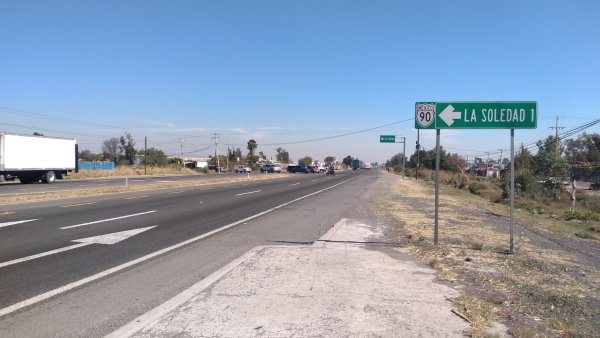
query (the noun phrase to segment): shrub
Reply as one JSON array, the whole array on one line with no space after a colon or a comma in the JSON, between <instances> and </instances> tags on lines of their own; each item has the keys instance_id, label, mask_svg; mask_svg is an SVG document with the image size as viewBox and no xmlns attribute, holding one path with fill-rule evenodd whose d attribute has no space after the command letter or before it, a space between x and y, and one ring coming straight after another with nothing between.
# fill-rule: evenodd
<instances>
[{"instance_id":1,"label":"shrub","mask_svg":"<svg viewBox=\"0 0 600 338\"><path fill-rule=\"evenodd\" d=\"M577 220L588 221L600 221L600 214L592 211L584 211L577 210L573 211L565 211L562 216L562 219L567 221L575 219Z\"/></svg>"},{"instance_id":2,"label":"shrub","mask_svg":"<svg viewBox=\"0 0 600 338\"><path fill-rule=\"evenodd\" d=\"M588 210L600 213L600 197L598 196L581 196L578 194L577 198Z\"/></svg>"},{"instance_id":3,"label":"shrub","mask_svg":"<svg viewBox=\"0 0 600 338\"><path fill-rule=\"evenodd\" d=\"M455 174L452 179L452 182L454 187L459 189L463 189L466 188L466 187L469 182L469 180L467 176L463 174Z\"/></svg>"},{"instance_id":4,"label":"shrub","mask_svg":"<svg viewBox=\"0 0 600 338\"><path fill-rule=\"evenodd\" d=\"M477 181L473 181L475 182L471 182L468 189L473 194L480 194L481 191L485 189L486 189L486 185L484 183Z\"/></svg>"}]
</instances>

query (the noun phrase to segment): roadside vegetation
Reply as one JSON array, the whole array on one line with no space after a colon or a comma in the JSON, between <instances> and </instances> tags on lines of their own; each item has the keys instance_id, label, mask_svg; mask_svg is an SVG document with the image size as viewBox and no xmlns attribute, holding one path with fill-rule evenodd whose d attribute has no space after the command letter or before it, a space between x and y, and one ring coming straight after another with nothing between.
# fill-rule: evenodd
<instances>
[{"instance_id":1,"label":"roadside vegetation","mask_svg":"<svg viewBox=\"0 0 600 338\"><path fill-rule=\"evenodd\" d=\"M259 171L262 164L273 162L273 158L269 159L263 151L258 151L258 143L253 139L248 140L246 148L248 152L244 155L241 148L227 148L227 154L209 155L207 161L199 168L193 160L186 159L186 155L193 157L197 156L198 152L206 150L212 147L190 152L182 152L176 155L167 155L163 150L152 147L147 149L140 149L129 132L119 138L115 137L108 139L103 142L101 153L95 153L87 149L79 151L79 161L107 164L114 164L114 170L83 170L79 173L71 176L75 178L123 176L144 175L157 175L190 174L198 173L207 174L216 173L220 171L231 171L237 165L247 166L254 170ZM294 163L306 166L318 165L323 164L318 160L314 160L309 156L305 156L293 162L288 151L283 148L279 147L275 149L276 153L274 161L283 165ZM327 155L323 161L327 166L336 163L336 157ZM343 159L342 163L350 166L354 158L349 155Z\"/></svg>"},{"instance_id":2,"label":"roadside vegetation","mask_svg":"<svg viewBox=\"0 0 600 338\"><path fill-rule=\"evenodd\" d=\"M394 224L401 230L401 240L408 244L401 251L413 254L425 263L436 269L440 280L460 286L465 295L456 301L456 314L471 324L471 329L464 334L471 337L491 337L501 332L494 330L493 321L499 321L506 325L514 337L597 337L600 329L600 191L585 189L587 185L580 184L575 193L575 208L572 199L572 183L564 185L565 177L574 177L577 182L590 180L597 174L600 161L600 138L599 134L583 135L577 139L564 141L564 146L557 147L552 137L537 143L538 153L534 156L522 146L515 159L516 172L515 189L516 201L515 254L508 254L509 242L509 191L508 171L499 170L495 176L480 177L457 155L444 154L442 163L440 198L439 245L433 245L433 205L434 191L432 154L424 151L420 157L422 167L418 174L419 180L415 180L415 165L408 174L411 179L399 179L378 208L380 215ZM389 160L388 164L398 173L398 165Z\"/></svg>"}]
</instances>

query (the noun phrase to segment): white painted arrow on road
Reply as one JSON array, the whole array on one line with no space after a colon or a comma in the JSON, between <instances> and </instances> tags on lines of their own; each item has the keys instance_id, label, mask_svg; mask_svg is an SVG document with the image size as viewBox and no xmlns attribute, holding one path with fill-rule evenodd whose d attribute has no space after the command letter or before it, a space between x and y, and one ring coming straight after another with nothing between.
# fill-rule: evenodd
<instances>
[{"instance_id":1,"label":"white painted arrow on road","mask_svg":"<svg viewBox=\"0 0 600 338\"><path fill-rule=\"evenodd\" d=\"M46 256L94 244L100 244L111 245L156 227L156 226L141 228L119 232L73 240L72 242L80 243L58 249L57 249L34 255L5 262L0 264L0 268L11 265L27 261Z\"/></svg>"},{"instance_id":2,"label":"white painted arrow on road","mask_svg":"<svg viewBox=\"0 0 600 338\"><path fill-rule=\"evenodd\" d=\"M461 113L460 111L456 112L454 111L454 107L451 106L453 105L448 105L439 115L445 123L449 126L453 124L455 119L460 119L461 117Z\"/></svg>"}]
</instances>

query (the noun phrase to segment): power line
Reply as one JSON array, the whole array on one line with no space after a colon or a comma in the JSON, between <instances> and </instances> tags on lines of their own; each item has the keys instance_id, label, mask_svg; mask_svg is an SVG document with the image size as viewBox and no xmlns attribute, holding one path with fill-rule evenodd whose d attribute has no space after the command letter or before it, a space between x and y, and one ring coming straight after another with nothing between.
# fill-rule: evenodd
<instances>
[{"instance_id":1,"label":"power line","mask_svg":"<svg viewBox=\"0 0 600 338\"><path fill-rule=\"evenodd\" d=\"M399 121L375 127L360 130L352 132L325 137L320 138L303 140L287 142L283 142L266 144L261 144L261 146L274 146L285 145L305 143L315 142L320 141L337 138L343 137L356 134L374 130L379 129L390 126L415 120L412 118L401 121Z\"/></svg>"},{"instance_id":2,"label":"power line","mask_svg":"<svg viewBox=\"0 0 600 338\"><path fill-rule=\"evenodd\" d=\"M125 129L121 126L115 126L92 122L84 121L73 119L54 116L47 114L38 113L30 111L2 106L0 106L0 110L6 113L21 116L26 116L35 118L48 120L60 122L65 122L98 127L114 129L118 129L120 130Z\"/></svg>"}]
</instances>

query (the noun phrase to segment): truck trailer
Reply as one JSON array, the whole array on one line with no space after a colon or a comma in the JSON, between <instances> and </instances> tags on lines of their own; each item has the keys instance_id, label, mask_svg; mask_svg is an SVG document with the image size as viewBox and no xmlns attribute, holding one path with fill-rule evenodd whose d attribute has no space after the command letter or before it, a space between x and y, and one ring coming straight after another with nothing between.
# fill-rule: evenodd
<instances>
[{"instance_id":1,"label":"truck trailer","mask_svg":"<svg viewBox=\"0 0 600 338\"><path fill-rule=\"evenodd\" d=\"M75 139L50 137L31 135L24 135L4 133L0 133L0 174L7 180L13 180L17 177L21 183L28 184L40 181L47 183L54 183L57 179L61 179L70 172L78 172L78 147Z\"/></svg>"}]
</instances>

